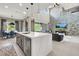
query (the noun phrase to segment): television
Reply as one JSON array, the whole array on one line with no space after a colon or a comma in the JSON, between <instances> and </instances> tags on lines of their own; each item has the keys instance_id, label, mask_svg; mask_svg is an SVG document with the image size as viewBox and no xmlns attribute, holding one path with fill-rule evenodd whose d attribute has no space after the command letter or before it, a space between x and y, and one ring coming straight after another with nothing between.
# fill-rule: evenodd
<instances>
[{"instance_id":1,"label":"television","mask_svg":"<svg viewBox=\"0 0 79 59\"><path fill-rule=\"evenodd\" d=\"M56 28L67 28L67 24L65 23L58 23L60 24L56 24Z\"/></svg>"}]
</instances>

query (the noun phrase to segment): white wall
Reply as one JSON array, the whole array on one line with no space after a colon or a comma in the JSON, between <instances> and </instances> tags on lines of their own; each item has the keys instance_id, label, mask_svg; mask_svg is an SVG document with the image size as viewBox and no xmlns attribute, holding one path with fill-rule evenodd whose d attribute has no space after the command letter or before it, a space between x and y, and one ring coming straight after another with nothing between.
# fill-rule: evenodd
<instances>
[{"instance_id":1,"label":"white wall","mask_svg":"<svg viewBox=\"0 0 79 59\"><path fill-rule=\"evenodd\" d=\"M73 14L69 12L61 11L63 10L59 7L54 8L52 9L50 15L51 13L51 16L55 18L55 20L62 22L70 23L75 21L79 19L79 12Z\"/></svg>"},{"instance_id":2,"label":"white wall","mask_svg":"<svg viewBox=\"0 0 79 59\"><path fill-rule=\"evenodd\" d=\"M47 24L49 23L49 10L47 9L41 9L39 13L34 16L35 20L35 22L37 22Z\"/></svg>"},{"instance_id":3,"label":"white wall","mask_svg":"<svg viewBox=\"0 0 79 59\"><path fill-rule=\"evenodd\" d=\"M65 15L62 14L62 10L61 7L56 7L52 9L51 9L50 13L51 17L54 17L55 20L61 22L65 22L66 20L66 19ZM50 19L52 20L54 19Z\"/></svg>"},{"instance_id":4,"label":"white wall","mask_svg":"<svg viewBox=\"0 0 79 59\"><path fill-rule=\"evenodd\" d=\"M53 18L54 16L54 20L59 21L61 23L68 23L68 32L71 32L69 33L74 34L74 31L77 36L79 33L78 34L79 30L79 12L73 13L62 11L61 8L58 7L51 10L51 17L52 19L50 20L53 20L52 16ZM73 27L74 27L74 28L73 29Z\"/></svg>"}]
</instances>

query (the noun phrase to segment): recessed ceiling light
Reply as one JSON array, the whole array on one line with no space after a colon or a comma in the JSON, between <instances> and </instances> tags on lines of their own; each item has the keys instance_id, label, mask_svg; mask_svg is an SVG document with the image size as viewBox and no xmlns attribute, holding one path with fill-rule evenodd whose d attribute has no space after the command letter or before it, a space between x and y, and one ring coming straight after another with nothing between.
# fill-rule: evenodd
<instances>
[{"instance_id":1,"label":"recessed ceiling light","mask_svg":"<svg viewBox=\"0 0 79 59\"><path fill-rule=\"evenodd\" d=\"M25 8L28 10L28 7Z\"/></svg>"},{"instance_id":2,"label":"recessed ceiling light","mask_svg":"<svg viewBox=\"0 0 79 59\"><path fill-rule=\"evenodd\" d=\"M29 3L32 5L33 5L33 3Z\"/></svg>"},{"instance_id":3,"label":"recessed ceiling light","mask_svg":"<svg viewBox=\"0 0 79 59\"><path fill-rule=\"evenodd\" d=\"M8 6L6 5L3 7L8 8Z\"/></svg>"},{"instance_id":4,"label":"recessed ceiling light","mask_svg":"<svg viewBox=\"0 0 79 59\"><path fill-rule=\"evenodd\" d=\"M22 6L22 3L19 3L19 6Z\"/></svg>"},{"instance_id":5,"label":"recessed ceiling light","mask_svg":"<svg viewBox=\"0 0 79 59\"><path fill-rule=\"evenodd\" d=\"M23 13L24 14L26 14L25 10Z\"/></svg>"}]
</instances>

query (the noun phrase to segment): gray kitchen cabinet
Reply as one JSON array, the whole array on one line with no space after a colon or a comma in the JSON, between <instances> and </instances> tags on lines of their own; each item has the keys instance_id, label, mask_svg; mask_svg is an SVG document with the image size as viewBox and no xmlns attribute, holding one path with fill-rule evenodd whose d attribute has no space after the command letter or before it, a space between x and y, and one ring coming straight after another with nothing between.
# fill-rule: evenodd
<instances>
[{"instance_id":1,"label":"gray kitchen cabinet","mask_svg":"<svg viewBox=\"0 0 79 59\"><path fill-rule=\"evenodd\" d=\"M18 34L17 33L16 42L21 49L24 53L26 56L31 56L31 39L22 35Z\"/></svg>"},{"instance_id":2,"label":"gray kitchen cabinet","mask_svg":"<svg viewBox=\"0 0 79 59\"><path fill-rule=\"evenodd\" d=\"M52 34L46 33L32 32L29 33L25 32L17 32L16 41L18 42L16 42L24 53L26 57L27 56L43 56L48 55L48 52L49 54L52 50ZM51 37L51 38L50 39L50 37Z\"/></svg>"},{"instance_id":3,"label":"gray kitchen cabinet","mask_svg":"<svg viewBox=\"0 0 79 59\"><path fill-rule=\"evenodd\" d=\"M31 56L31 39L27 37L25 37L24 42L24 54L28 56Z\"/></svg>"},{"instance_id":4,"label":"gray kitchen cabinet","mask_svg":"<svg viewBox=\"0 0 79 59\"><path fill-rule=\"evenodd\" d=\"M19 34L17 34L16 38L17 38L16 42L20 48L21 44L21 38Z\"/></svg>"},{"instance_id":5,"label":"gray kitchen cabinet","mask_svg":"<svg viewBox=\"0 0 79 59\"><path fill-rule=\"evenodd\" d=\"M19 34L17 34L16 38L16 42L21 49L24 50L24 38L23 40L24 37Z\"/></svg>"}]
</instances>

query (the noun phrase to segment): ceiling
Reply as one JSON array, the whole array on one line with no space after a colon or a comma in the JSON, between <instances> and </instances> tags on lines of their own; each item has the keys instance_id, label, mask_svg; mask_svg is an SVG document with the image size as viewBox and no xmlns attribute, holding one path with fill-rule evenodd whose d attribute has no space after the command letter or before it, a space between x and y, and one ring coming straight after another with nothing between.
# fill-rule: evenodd
<instances>
[{"instance_id":1,"label":"ceiling","mask_svg":"<svg viewBox=\"0 0 79 59\"><path fill-rule=\"evenodd\" d=\"M43 9L48 8L48 6L51 4L47 3L49 4L46 3L42 4L44 3L37 4L39 3L35 3L32 5L29 3L21 3L23 4L19 3L0 3L0 17L5 17L17 19L23 19L27 17L28 16L32 16L30 15L38 13L38 8L39 10ZM8 9L7 7L8 5ZM28 7L28 11L27 9Z\"/></svg>"},{"instance_id":2,"label":"ceiling","mask_svg":"<svg viewBox=\"0 0 79 59\"><path fill-rule=\"evenodd\" d=\"M26 18L27 16L31 16L38 13L39 11L47 8L50 6L53 6L55 4L53 3L35 3L32 5L29 3L0 3L0 17L10 18L19 19L19 20L22 19ZM79 5L79 4L76 3L72 3L68 4L70 3L65 3L61 4L60 2L60 6L65 7L63 8L68 9ZM28 7L28 11L27 9Z\"/></svg>"},{"instance_id":3,"label":"ceiling","mask_svg":"<svg viewBox=\"0 0 79 59\"><path fill-rule=\"evenodd\" d=\"M65 8L65 10L78 6L79 6L79 3L60 3L61 6Z\"/></svg>"}]
</instances>

